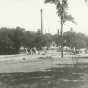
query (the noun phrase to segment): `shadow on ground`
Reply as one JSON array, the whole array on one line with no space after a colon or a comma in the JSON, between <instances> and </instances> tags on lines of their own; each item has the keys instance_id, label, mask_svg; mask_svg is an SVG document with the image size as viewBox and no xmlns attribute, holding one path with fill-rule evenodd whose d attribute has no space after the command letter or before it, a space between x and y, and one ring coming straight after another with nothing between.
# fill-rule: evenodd
<instances>
[{"instance_id":1,"label":"shadow on ground","mask_svg":"<svg viewBox=\"0 0 88 88\"><path fill-rule=\"evenodd\" d=\"M55 68L48 69L45 71L33 72L27 73L29 72L25 73L21 72L22 73L4 73L0 74L0 88L85 88L83 87L87 88L88 84L88 65L81 65L77 66L65 66L61 68L57 68L59 67Z\"/></svg>"}]
</instances>

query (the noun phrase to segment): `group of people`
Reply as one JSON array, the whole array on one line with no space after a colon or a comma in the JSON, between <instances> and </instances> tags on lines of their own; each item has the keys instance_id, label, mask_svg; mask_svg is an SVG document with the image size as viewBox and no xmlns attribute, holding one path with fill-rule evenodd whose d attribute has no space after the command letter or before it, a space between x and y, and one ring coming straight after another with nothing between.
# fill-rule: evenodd
<instances>
[{"instance_id":1,"label":"group of people","mask_svg":"<svg viewBox=\"0 0 88 88\"><path fill-rule=\"evenodd\" d=\"M31 48L25 48L25 53L28 55L39 54L39 52L35 47L33 48L29 49Z\"/></svg>"}]
</instances>

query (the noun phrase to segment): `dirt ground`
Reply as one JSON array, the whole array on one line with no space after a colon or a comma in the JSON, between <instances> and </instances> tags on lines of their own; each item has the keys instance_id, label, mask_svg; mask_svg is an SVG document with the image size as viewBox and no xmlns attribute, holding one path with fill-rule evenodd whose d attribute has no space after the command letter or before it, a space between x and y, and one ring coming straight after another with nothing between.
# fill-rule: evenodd
<instances>
[{"instance_id":1,"label":"dirt ground","mask_svg":"<svg viewBox=\"0 0 88 88\"><path fill-rule=\"evenodd\" d=\"M88 57L87 53L86 55L69 55L65 54L64 57L65 58L60 58L60 53L56 52L49 52L49 53L41 55L30 55L22 54L16 55L0 56L0 88L59 88L88 88Z\"/></svg>"},{"instance_id":2,"label":"dirt ground","mask_svg":"<svg viewBox=\"0 0 88 88\"><path fill-rule=\"evenodd\" d=\"M0 71L0 73L7 73L22 72L30 72L41 71L51 68L56 67L60 67L66 65L70 65L82 63L88 63L88 59L86 54L85 56L81 55L82 56L78 55L76 56L70 55L65 55L64 58L60 58L60 53L56 52L50 52L44 55L25 55L27 54L12 55L0 56L0 68L1 66Z\"/></svg>"}]
</instances>

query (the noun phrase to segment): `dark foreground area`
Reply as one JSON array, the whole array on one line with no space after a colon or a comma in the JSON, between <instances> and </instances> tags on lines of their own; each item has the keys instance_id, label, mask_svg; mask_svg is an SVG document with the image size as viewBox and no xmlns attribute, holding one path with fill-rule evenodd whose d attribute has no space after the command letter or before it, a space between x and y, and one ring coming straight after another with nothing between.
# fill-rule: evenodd
<instances>
[{"instance_id":1,"label":"dark foreground area","mask_svg":"<svg viewBox=\"0 0 88 88\"><path fill-rule=\"evenodd\" d=\"M0 76L0 88L88 88L88 64L82 64L78 65L68 65L61 67L63 68L58 68L58 67L45 70L45 71L32 72L28 72L24 73L23 72L15 73L1 73Z\"/></svg>"}]
</instances>

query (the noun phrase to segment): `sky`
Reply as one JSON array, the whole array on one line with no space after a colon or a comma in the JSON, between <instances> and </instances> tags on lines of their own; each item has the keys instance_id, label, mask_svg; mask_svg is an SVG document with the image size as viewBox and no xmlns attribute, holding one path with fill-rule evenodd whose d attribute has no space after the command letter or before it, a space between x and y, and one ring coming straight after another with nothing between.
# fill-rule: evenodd
<instances>
[{"instance_id":1,"label":"sky","mask_svg":"<svg viewBox=\"0 0 88 88\"><path fill-rule=\"evenodd\" d=\"M36 30L40 29L40 22L41 24L40 17L40 10L42 7L43 11L43 21L44 33L50 33L54 34L57 33L57 30L60 29L60 25L59 25L60 23L59 18L56 13L56 9L54 5L50 4L44 4L44 0L0 0L0 27L10 27L10 28L19 26L26 29L26 30L33 31L38 31ZM64 27L64 31L68 31L72 27L74 31L79 32L86 33L84 34L88 35L88 21L87 23L88 15L88 4L83 1L85 0L68 0L70 1L69 4L69 12L74 18L77 24L73 24L69 22L66 23Z\"/></svg>"}]
</instances>

